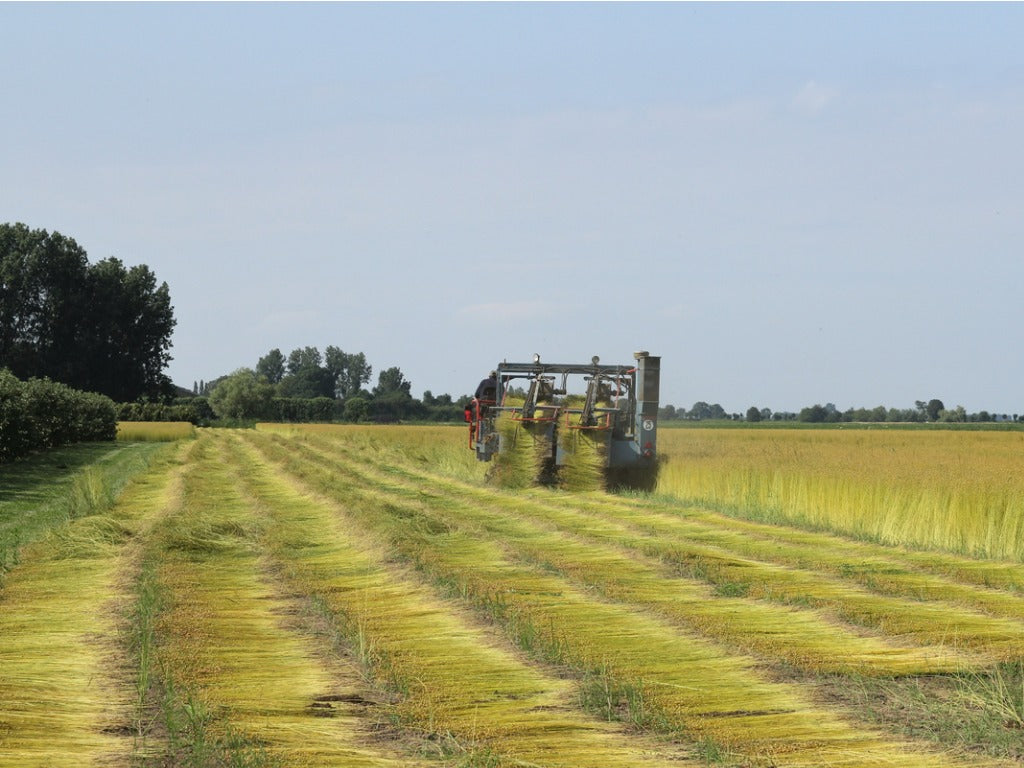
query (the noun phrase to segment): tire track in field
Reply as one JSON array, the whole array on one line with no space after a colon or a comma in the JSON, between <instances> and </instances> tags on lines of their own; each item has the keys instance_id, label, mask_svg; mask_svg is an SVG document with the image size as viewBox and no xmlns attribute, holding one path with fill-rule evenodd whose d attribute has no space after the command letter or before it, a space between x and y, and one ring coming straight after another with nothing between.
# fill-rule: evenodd
<instances>
[{"instance_id":1,"label":"tire track in field","mask_svg":"<svg viewBox=\"0 0 1024 768\"><path fill-rule=\"evenodd\" d=\"M416 502L365 483L342 463L326 461L298 441L247 436L294 474L340 501L359 524L440 583L463 595L465 599L501 622L520 645L542 652L577 673L601 667L616 681L634 688L642 704L659 717L671 733L687 732L690 738L710 739L742 754L754 765L821 766L956 765L956 761L851 727L826 710L810 707L795 687L767 682L752 671L750 659L726 655L705 641L685 634L648 615L577 592L565 580L508 562L499 545L445 526Z\"/></svg>"},{"instance_id":2,"label":"tire track in field","mask_svg":"<svg viewBox=\"0 0 1024 768\"><path fill-rule=\"evenodd\" d=\"M166 593L167 607L158 618L159 655L165 681L183 711L216 738L216 745L207 745L208 736L189 746L191 760L210 760L210 754L223 752L230 764L279 764L291 766L343 766L347 768L391 768L418 765L418 761L372 741L372 701L356 668L339 663L329 664L318 657L314 641L296 631L297 609L270 577L267 558L262 551L263 522L226 464L225 438L205 434L198 439L192 463L183 481L183 503L180 513L154 530L148 553L157 563L157 580Z\"/></svg>"},{"instance_id":3,"label":"tire track in field","mask_svg":"<svg viewBox=\"0 0 1024 768\"><path fill-rule=\"evenodd\" d=\"M120 637L123 605L129 601L130 585L124 575L131 569L132 540L162 513L174 491L175 460L158 460L149 471L133 480L109 511L67 523L31 545L24 564L9 575L0 598L0 766L61 766L126 765L139 750L133 675Z\"/></svg>"}]
</instances>

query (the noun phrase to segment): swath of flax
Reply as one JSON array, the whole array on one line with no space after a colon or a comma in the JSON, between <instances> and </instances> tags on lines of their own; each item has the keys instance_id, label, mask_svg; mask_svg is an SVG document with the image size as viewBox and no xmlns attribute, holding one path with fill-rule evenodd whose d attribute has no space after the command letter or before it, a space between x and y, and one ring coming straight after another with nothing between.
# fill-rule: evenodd
<instances>
[{"instance_id":1,"label":"swath of flax","mask_svg":"<svg viewBox=\"0 0 1024 768\"><path fill-rule=\"evenodd\" d=\"M158 577L169 597L169 608L159 619L158 630L164 639L159 651L160 661L175 688L192 694L207 712L216 713L215 731L229 729L288 765L383 767L409 764L358 743L357 733L367 731L364 711L346 688L316 659L308 643L282 623L289 607L263 575L265 564L260 553L261 522L224 466L223 438L203 436L196 448L193 469L185 478L183 512L156 530L153 546L162 559Z\"/></svg>"},{"instance_id":2,"label":"swath of flax","mask_svg":"<svg viewBox=\"0 0 1024 768\"><path fill-rule=\"evenodd\" d=\"M118 592L125 541L166 505L170 486L170 462L156 461L149 472L131 483L107 512L68 523L31 545L22 566L9 573L0 596L0 766L82 766L126 762L134 747L127 728L132 718L133 690L118 673L121 666L115 611L110 602Z\"/></svg>"},{"instance_id":3,"label":"swath of flax","mask_svg":"<svg viewBox=\"0 0 1024 768\"><path fill-rule=\"evenodd\" d=\"M899 598L879 593L851 581L845 573L829 574L772 562L770 540L755 554L749 537L730 529L729 523L719 528L702 513L672 515L650 511L645 505L595 499L591 508L578 508L568 500L562 500L562 517L595 516L599 524L580 520L578 526L593 536L610 516L630 525L630 529L613 535L622 544L677 565L681 573L706 580L717 585L741 585L747 597L817 607L834 613L842 619L920 644L938 644L973 649L998 658L1016 659L1024 650L1024 625L1005 607L1013 599L949 583L948 590L932 589L927 602L920 593ZM988 611L1002 603L1001 619L958 604L970 593L976 606ZM826 558L828 549L821 544L818 551Z\"/></svg>"},{"instance_id":4,"label":"swath of flax","mask_svg":"<svg viewBox=\"0 0 1024 768\"><path fill-rule=\"evenodd\" d=\"M547 435L548 424L544 422L532 422L521 420L508 411L501 411L495 421L495 428L500 436L501 450L494 456L488 478L497 486L511 489L526 488L540 481L545 471L545 463L551 451L551 445Z\"/></svg>"},{"instance_id":5,"label":"swath of flax","mask_svg":"<svg viewBox=\"0 0 1024 768\"><path fill-rule=\"evenodd\" d=\"M604 490L605 485L605 468L607 460L607 447L608 433L602 430L582 429L571 429L564 424L560 432L560 440L564 458L564 464L559 470L559 485L568 491L576 492ZM576 415L569 420L578 419Z\"/></svg>"},{"instance_id":6,"label":"swath of flax","mask_svg":"<svg viewBox=\"0 0 1024 768\"><path fill-rule=\"evenodd\" d=\"M561 514L538 503L468 487L454 481L409 469L405 483L397 473L393 456L385 466L390 471L360 465L361 478L394 492L412 491L440 517L455 524L477 526L530 559L557 568L571 578L601 589L608 597L648 607L703 634L759 655L770 661L781 660L817 671L851 671L871 675L915 674L965 669L971 662L964 655L942 647L919 648L895 646L877 638L860 636L812 612L720 595L696 582L672 577L662 565L634 553L632 557L617 547L615 535L606 537L609 547L568 537L549 524L556 523L572 535L594 533L587 517ZM623 527L609 526L620 537Z\"/></svg>"},{"instance_id":7,"label":"swath of flax","mask_svg":"<svg viewBox=\"0 0 1024 768\"><path fill-rule=\"evenodd\" d=\"M722 654L721 650L645 614L599 601L577 591L563 580L509 562L497 544L451 530L422 511L415 503L395 497L384 499L380 489L343 479L336 470L317 467L315 458L298 445L280 448L281 462L330 495L350 501L346 506L354 520L423 570L499 620L520 644L576 671L601 668L618 682L634 686L648 711L655 712L671 727L681 728L695 737L711 739L754 760L794 766L949 765L956 762L913 750L852 727L826 711L808 706L795 687L766 682L752 671L750 659Z\"/></svg>"},{"instance_id":8,"label":"swath of flax","mask_svg":"<svg viewBox=\"0 0 1024 768\"><path fill-rule=\"evenodd\" d=\"M860 584L875 592L924 600L943 600L970 607L993 615L1014 618L1024 617L1024 597L997 589L999 583L1005 584L1005 576L1024 570L1020 565L979 561L950 555L914 552L846 539L833 535L795 530L786 526L776 526L731 519L700 511L686 514L687 519L717 525L735 532L730 538L731 548L741 554L796 567L812 567ZM964 584L957 581L966 574L980 575L987 571L999 575ZM927 563L948 565L935 567L937 574L919 566Z\"/></svg>"},{"instance_id":9,"label":"swath of flax","mask_svg":"<svg viewBox=\"0 0 1024 768\"><path fill-rule=\"evenodd\" d=\"M118 422L116 440L124 441L163 442L194 438L196 434L195 426L189 422Z\"/></svg>"},{"instance_id":10,"label":"swath of flax","mask_svg":"<svg viewBox=\"0 0 1024 768\"><path fill-rule=\"evenodd\" d=\"M753 524L691 509L686 515L655 513L662 505L600 495L589 496L587 505L579 506L577 496L528 491L516 497L524 512L543 510L549 521L615 545L628 546L676 564L682 574L712 582L718 589L741 589L747 597L821 607L848 621L882 631L922 645L963 645L1005 658L1014 658L1021 652L1023 627L1017 622L995 619L947 602L923 603L920 594L909 595L910 601L881 596L843 578L771 562L767 552L763 561L736 552L750 547L750 536L732 528L757 526L766 531L765 551L773 547L769 537L776 526ZM1020 616L1012 611L1017 598L948 583L953 603L971 593L990 610L1003 604L1005 617ZM392 451L385 460L393 474L401 464L400 451ZM658 519L664 524L655 530L645 530L643 520ZM479 490L467 485L465 492L485 500ZM797 536L803 533L786 528L779 531ZM617 521L606 519L617 515L626 516ZM531 507L522 497L530 498L535 504ZM828 552L819 539L819 551ZM832 536L833 545L843 540Z\"/></svg>"},{"instance_id":11,"label":"swath of flax","mask_svg":"<svg viewBox=\"0 0 1024 768\"><path fill-rule=\"evenodd\" d=\"M759 531L770 541L776 538L797 544L805 544L812 557L817 547L831 551L849 548L851 558L898 556L899 562L921 573L931 573L958 582L1006 590L1016 593L1024 592L1024 564L975 558L947 553L911 550L846 538L835 534L820 533L785 525L749 521L680 505L678 501L667 502L656 498L646 498L636 503L623 498L593 499L588 507L607 504L637 503L643 511L663 511L674 516L684 514L691 519L709 519L716 529L734 530L743 533L736 540L755 537ZM293 433L311 434L337 445L364 443L371 429L376 429L373 455L399 455L417 466L472 482L482 463L476 463L471 452L466 450L460 430L438 427L401 428L380 439L381 431L375 428L334 425L303 425L291 429ZM867 577L874 589L885 585L877 578ZM993 608L992 613L1003 615L1001 609ZM1006 615L1013 615L1012 606L1006 610ZM941 462L942 456L934 455L933 460ZM284 429L282 425L271 425L275 429ZM981 603L978 608L989 610Z\"/></svg>"},{"instance_id":12,"label":"swath of flax","mask_svg":"<svg viewBox=\"0 0 1024 768\"><path fill-rule=\"evenodd\" d=\"M573 711L573 690L568 682L545 674L500 647L489 634L468 621L452 604L439 598L392 564L393 552L367 539L347 516L347 506L311 494L302 486L313 477L301 461L296 461L294 446L247 434L244 459L238 461L238 470L266 509L273 549L287 562L295 587L324 601L374 675L402 693L395 714L405 726L426 734L448 734L471 755L488 755L501 764L585 767L684 764L674 749L654 745ZM277 465L288 465L293 475L285 475Z\"/></svg>"}]
</instances>

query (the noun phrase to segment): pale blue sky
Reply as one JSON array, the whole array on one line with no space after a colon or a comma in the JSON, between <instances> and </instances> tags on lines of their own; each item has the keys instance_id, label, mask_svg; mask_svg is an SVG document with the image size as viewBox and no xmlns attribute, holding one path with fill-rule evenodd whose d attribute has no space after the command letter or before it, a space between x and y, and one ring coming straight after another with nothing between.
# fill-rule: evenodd
<instances>
[{"instance_id":1,"label":"pale blue sky","mask_svg":"<svg viewBox=\"0 0 1024 768\"><path fill-rule=\"evenodd\" d=\"M76 4L0 4L0 173L0 218L73 236L95 260L110 256L148 265L170 286L178 320L170 375L184 386L254 363L267 349L333 345L366 353L376 371L399 364L415 391L467 393L498 360L526 360L535 351L551 362L626 361L641 347L663 357L663 401L686 407L701 399L741 412L751 405L792 410L812 404L907 407L933 397L974 410L1023 413L1024 241L1024 5L1016 4Z\"/></svg>"}]
</instances>

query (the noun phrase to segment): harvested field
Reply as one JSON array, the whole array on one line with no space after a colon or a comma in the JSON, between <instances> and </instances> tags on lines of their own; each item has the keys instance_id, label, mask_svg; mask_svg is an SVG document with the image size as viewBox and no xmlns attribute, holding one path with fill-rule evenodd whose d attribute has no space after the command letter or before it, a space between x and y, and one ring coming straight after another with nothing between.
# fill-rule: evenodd
<instances>
[{"instance_id":1,"label":"harvested field","mask_svg":"<svg viewBox=\"0 0 1024 768\"><path fill-rule=\"evenodd\" d=\"M738 511L739 501L686 503L666 484L652 496L542 488L498 489L488 484L460 429L260 425L257 430L200 430L196 439L168 445L106 510L55 523L25 546L0 587L0 766L70 765L523 766L926 766L1013 765L1024 759L1024 563L978 557L952 547L908 548L873 537L858 539L763 518L761 507Z\"/></svg>"}]
</instances>

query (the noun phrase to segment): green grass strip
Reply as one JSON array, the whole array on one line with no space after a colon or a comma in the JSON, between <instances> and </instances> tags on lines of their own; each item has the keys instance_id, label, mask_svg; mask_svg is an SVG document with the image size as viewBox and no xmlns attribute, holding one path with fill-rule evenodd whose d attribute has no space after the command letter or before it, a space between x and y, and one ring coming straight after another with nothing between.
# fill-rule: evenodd
<instances>
[{"instance_id":1,"label":"green grass strip","mask_svg":"<svg viewBox=\"0 0 1024 768\"><path fill-rule=\"evenodd\" d=\"M159 446L126 446L107 443L87 443L40 452L22 461L3 465L0 469L0 577L18 562L20 548L44 535L47 531L66 522L107 510L130 480L147 469Z\"/></svg>"}]
</instances>

